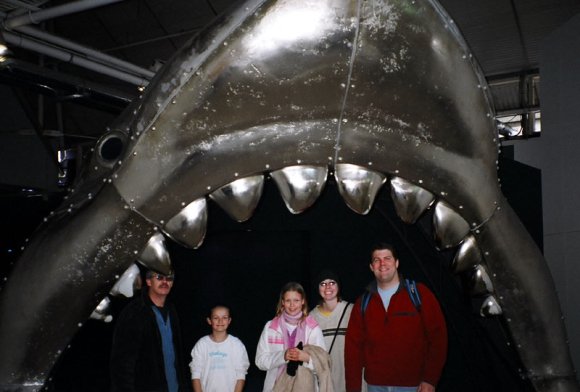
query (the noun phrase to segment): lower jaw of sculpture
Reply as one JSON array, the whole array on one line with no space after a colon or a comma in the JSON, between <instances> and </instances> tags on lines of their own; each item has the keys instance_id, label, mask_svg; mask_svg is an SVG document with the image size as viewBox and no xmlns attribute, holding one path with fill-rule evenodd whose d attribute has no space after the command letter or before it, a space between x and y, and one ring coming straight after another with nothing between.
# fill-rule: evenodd
<instances>
[{"instance_id":1,"label":"lower jaw of sculpture","mask_svg":"<svg viewBox=\"0 0 580 392\"><path fill-rule=\"evenodd\" d=\"M91 204L81 209L73 220L65 214L54 221L49 229L39 233L26 250L3 291L1 335L3 354L15 360L0 367L3 390L39 390L72 337L98 303L105 297L128 266L136 259L156 270L166 271L171 267L161 231L170 237L194 247L201 246L207 222L207 199L213 200L235 220L242 221L250 218L260 198L265 174L260 174L235 180L184 207L182 212L158 227L125 202L113 186L105 186ZM396 175L377 172L361 166L339 164L334 167L334 175L340 192L349 207L359 214L367 213L383 183L388 180L395 208L404 222L413 223L429 209L433 210L433 231L440 249L458 248L452 266L454 272L469 276L472 294L485 297L481 311L483 316L504 317L510 333L530 379L538 391L574 391L577 386L567 351L562 351L565 335L553 284L541 255L507 204L501 200L492 218L476 228L470 227L460 214L431 192ZM313 204L324 187L329 168L322 166L296 165L269 173L276 183L289 210L293 213L302 212ZM201 204L192 214L192 206ZM63 245L63 238L70 238L69 242Z\"/></svg>"}]
</instances>

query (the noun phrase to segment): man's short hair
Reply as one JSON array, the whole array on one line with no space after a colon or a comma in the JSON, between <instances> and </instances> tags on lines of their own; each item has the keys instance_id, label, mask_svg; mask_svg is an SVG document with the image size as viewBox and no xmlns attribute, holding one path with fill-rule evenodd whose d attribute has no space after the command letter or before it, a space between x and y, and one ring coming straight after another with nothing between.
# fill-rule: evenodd
<instances>
[{"instance_id":1,"label":"man's short hair","mask_svg":"<svg viewBox=\"0 0 580 392\"><path fill-rule=\"evenodd\" d=\"M390 243L386 242L379 242L375 244L374 244L371 249L371 264L372 262L372 256L375 251L380 250L390 250L394 258L398 260L398 253L394 245Z\"/></svg>"}]
</instances>

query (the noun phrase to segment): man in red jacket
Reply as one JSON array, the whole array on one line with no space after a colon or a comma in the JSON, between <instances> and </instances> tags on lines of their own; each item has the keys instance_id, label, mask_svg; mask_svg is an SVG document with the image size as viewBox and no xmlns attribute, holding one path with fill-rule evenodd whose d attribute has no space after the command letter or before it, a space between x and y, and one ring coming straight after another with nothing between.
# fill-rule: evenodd
<instances>
[{"instance_id":1,"label":"man in red jacket","mask_svg":"<svg viewBox=\"0 0 580 392\"><path fill-rule=\"evenodd\" d=\"M445 321L437 300L425 285L402 279L398 272L399 261L394 248L391 244L382 243L373 248L370 268L376 279L367 287L368 293L359 298L353 308L346 335L345 358L346 388L348 392L361 391L363 369L369 392L434 392L446 359L447 351L447 333Z\"/></svg>"}]
</instances>

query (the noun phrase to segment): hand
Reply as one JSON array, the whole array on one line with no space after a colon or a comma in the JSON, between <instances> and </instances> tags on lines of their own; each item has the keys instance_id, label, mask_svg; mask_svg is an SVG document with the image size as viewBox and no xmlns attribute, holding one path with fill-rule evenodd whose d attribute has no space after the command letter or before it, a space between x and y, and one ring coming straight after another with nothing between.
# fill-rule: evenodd
<instances>
[{"instance_id":1,"label":"hand","mask_svg":"<svg viewBox=\"0 0 580 392\"><path fill-rule=\"evenodd\" d=\"M310 356L305 352L297 348L291 348L287 350L286 349L285 355L284 357L286 361L290 361L307 362L310 360Z\"/></svg>"},{"instance_id":2,"label":"hand","mask_svg":"<svg viewBox=\"0 0 580 392\"><path fill-rule=\"evenodd\" d=\"M285 357L288 361L286 368L286 372L289 376L293 377L295 376L299 366L302 365L305 360L308 361L309 357L307 353L303 352L300 348L302 347L302 343L300 342L297 348L293 348L289 349L285 352Z\"/></svg>"},{"instance_id":3,"label":"hand","mask_svg":"<svg viewBox=\"0 0 580 392\"><path fill-rule=\"evenodd\" d=\"M435 387L432 385L426 382L421 382L417 389L417 392L435 392Z\"/></svg>"},{"instance_id":4,"label":"hand","mask_svg":"<svg viewBox=\"0 0 580 392\"><path fill-rule=\"evenodd\" d=\"M296 356L295 355L293 351L291 351L295 349L287 349L284 354L284 357L285 361L297 360L293 358Z\"/></svg>"}]
</instances>

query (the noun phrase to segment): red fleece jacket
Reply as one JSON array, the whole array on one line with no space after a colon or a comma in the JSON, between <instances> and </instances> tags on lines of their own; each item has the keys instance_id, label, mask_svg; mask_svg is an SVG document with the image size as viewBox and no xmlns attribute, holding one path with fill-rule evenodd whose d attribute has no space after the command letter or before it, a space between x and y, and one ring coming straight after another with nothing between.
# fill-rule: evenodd
<instances>
[{"instance_id":1,"label":"red fleece jacket","mask_svg":"<svg viewBox=\"0 0 580 392\"><path fill-rule=\"evenodd\" d=\"M398 290L392 297L387 312L385 310L380 297L376 291L376 283L363 317L361 309L361 296L357 301L353 308L346 335L345 358L346 386L347 392L361 391L362 368L365 367L365 380L372 385L403 386L416 386L423 382L436 386L446 359L447 351L447 331L445 321L438 302L431 291L421 283L417 284L421 299L421 310L417 311L402 283Z\"/></svg>"}]
</instances>

